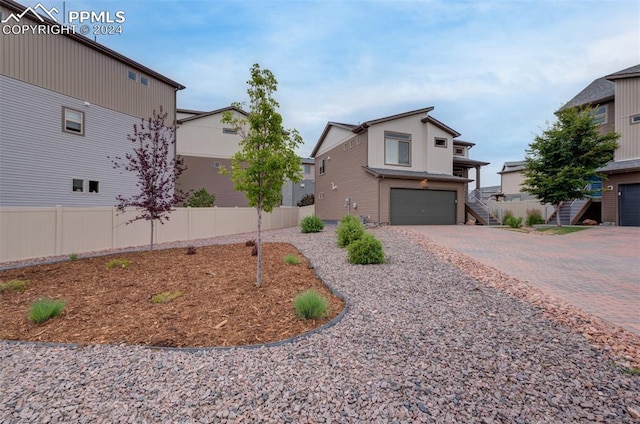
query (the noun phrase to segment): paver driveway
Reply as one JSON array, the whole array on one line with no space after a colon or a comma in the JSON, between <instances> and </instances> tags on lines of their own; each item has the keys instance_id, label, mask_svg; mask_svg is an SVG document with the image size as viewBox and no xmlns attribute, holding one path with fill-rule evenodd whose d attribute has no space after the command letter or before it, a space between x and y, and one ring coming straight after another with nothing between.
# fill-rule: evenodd
<instances>
[{"instance_id":1,"label":"paver driveway","mask_svg":"<svg viewBox=\"0 0 640 424\"><path fill-rule=\"evenodd\" d=\"M526 281L548 294L562 299L583 310L640 335L640 227L596 227L574 233L553 236L521 233L502 228L481 226L407 226L403 228L427 236L435 242L451 248L521 280Z\"/></svg>"}]
</instances>

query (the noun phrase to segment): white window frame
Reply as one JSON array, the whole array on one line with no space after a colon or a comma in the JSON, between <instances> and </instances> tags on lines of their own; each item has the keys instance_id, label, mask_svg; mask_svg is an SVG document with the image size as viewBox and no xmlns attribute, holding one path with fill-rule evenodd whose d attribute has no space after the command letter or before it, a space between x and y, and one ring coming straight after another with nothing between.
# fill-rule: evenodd
<instances>
[{"instance_id":1,"label":"white window frame","mask_svg":"<svg viewBox=\"0 0 640 424\"><path fill-rule=\"evenodd\" d=\"M638 114L630 117L630 121L632 125L635 124L640 124L640 114Z\"/></svg>"},{"instance_id":2,"label":"white window frame","mask_svg":"<svg viewBox=\"0 0 640 424\"><path fill-rule=\"evenodd\" d=\"M325 164L325 159L321 159L320 161L319 168L319 175L324 175L326 173Z\"/></svg>"},{"instance_id":3,"label":"white window frame","mask_svg":"<svg viewBox=\"0 0 640 424\"><path fill-rule=\"evenodd\" d=\"M62 111L62 131L66 133L82 136L86 135L85 134L85 116L84 112L71 108L63 106ZM70 122L79 125L80 127L79 131L77 131L71 126L67 125L67 122ZM79 120L74 117L73 118L69 116L69 113L76 113L80 116Z\"/></svg>"},{"instance_id":4,"label":"white window frame","mask_svg":"<svg viewBox=\"0 0 640 424\"><path fill-rule=\"evenodd\" d=\"M457 156L465 157L465 148L461 146L454 146L454 155Z\"/></svg>"},{"instance_id":5,"label":"white window frame","mask_svg":"<svg viewBox=\"0 0 640 424\"><path fill-rule=\"evenodd\" d=\"M440 148L447 148L448 146L448 140L447 138L437 137L434 140L434 146Z\"/></svg>"},{"instance_id":6,"label":"white window frame","mask_svg":"<svg viewBox=\"0 0 640 424\"><path fill-rule=\"evenodd\" d=\"M72 192L75 193L85 193L84 187L85 185L85 180L80 178L72 178ZM76 182L80 182L82 185L79 190L76 190Z\"/></svg>"},{"instance_id":7,"label":"white window frame","mask_svg":"<svg viewBox=\"0 0 640 424\"><path fill-rule=\"evenodd\" d=\"M388 131L384 131L384 151L385 156L384 160L386 165L402 166L411 167L411 144L412 138L412 134ZM405 163L401 162L400 153L400 143L407 144L407 162ZM389 157L390 151L394 149L390 144L393 143L397 149L395 156L397 156L397 161L394 161L394 157Z\"/></svg>"},{"instance_id":8,"label":"white window frame","mask_svg":"<svg viewBox=\"0 0 640 424\"><path fill-rule=\"evenodd\" d=\"M149 87L150 83L150 81L149 77L141 75L139 77L139 81L142 86ZM146 84L145 82L146 80Z\"/></svg>"},{"instance_id":9,"label":"white window frame","mask_svg":"<svg viewBox=\"0 0 640 424\"><path fill-rule=\"evenodd\" d=\"M138 75L136 71L129 69L127 71L127 76L128 80L136 82L138 81Z\"/></svg>"}]
</instances>

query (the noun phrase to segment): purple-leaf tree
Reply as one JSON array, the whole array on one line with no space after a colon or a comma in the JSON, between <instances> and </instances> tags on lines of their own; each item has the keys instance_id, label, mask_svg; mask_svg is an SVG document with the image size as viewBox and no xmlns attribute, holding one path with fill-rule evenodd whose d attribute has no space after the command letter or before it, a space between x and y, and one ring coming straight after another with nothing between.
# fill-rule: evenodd
<instances>
[{"instance_id":1,"label":"purple-leaf tree","mask_svg":"<svg viewBox=\"0 0 640 424\"><path fill-rule=\"evenodd\" d=\"M133 134L128 134L128 140L132 142L134 146L132 152L125 155L124 159L120 157L109 158L112 162L115 168L136 174L138 178L137 186L140 193L127 197L118 194L116 207L119 212L124 212L126 208L133 207L140 211L138 215L127 222L127 224L142 219L150 221L151 235L150 249L153 250L154 230L154 224L156 220L162 224L169 219L169 213L174 210L174 206L184 200L188 194L176 189L176 179L186 169L177 157L175 151L175 128L164 125L167 115L160 106L159 113L154 110L151 118L141 119L141 124L133 124Z\"/></svg>"}]
</instances>

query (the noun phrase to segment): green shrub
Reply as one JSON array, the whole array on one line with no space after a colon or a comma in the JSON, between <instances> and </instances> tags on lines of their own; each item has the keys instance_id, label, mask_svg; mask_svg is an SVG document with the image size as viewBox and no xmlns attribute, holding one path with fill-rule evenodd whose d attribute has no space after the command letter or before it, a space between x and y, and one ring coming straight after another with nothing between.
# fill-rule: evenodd
<instances>
[{"instance_id":1,"label":"green shrub","mask_svg":"<svg viewBox=\"0 0 640 424\"><path fill-rule=\"evenodd\" d=\"M294 300L294 306L297 314L304 319L316 319L327 315L329 309L328 300L319 294L314 290L308 290L296 296Z\"/></svg>"},{"instance_id":2,"label":"green shrub","mask_svg":"<svg viewBox=\"0 0 640 424\"><path fill-rule=\"evenodd\" d=\"M508 219L513 217L513 212L512 212L509 210L505 210L503 215L502 224L503 225L508 225L506 221Z\"/></svg>"},{"instance_id":3,"label":"green shrub","mask_svg":"<svg viewBox=\"0 0 640 424\"><path fill-rule=\"evenodd\" d=\"M0 292L5 291L14 291L23 292L27 289L26 288L27 281L14 279L9 281L5 283L0 283Z\"/></svg>"},{"instance_id":4,"label":"green shrub","mask_svg":"<svg viewBox=\"0 0 640 424\"><path fill-rule=\"evenodd\" d=\"M507 225L512 228L520 228L522 225L523 217L518 217L510 216L505 219L504 224L505 225Z\"/></svg>"},{"instance_id":5,"label":"green shrub","mask_svg":"<svg viewBox=\"0 0 640 424\"><path fill-rule=\"evenodd\" d=\"M163 304L168 303L174 300L175 299L183 296L183 292L179 291L174 291L176 292L165 292L153 295L151 299L152 303L155 304Z\"/></svg>"},{"instance_id":6,"label":"green shrub","mask_svg":"<svg viewBox=\"0 0 640 424\"><path fill-rule=\"evenodd\" d=\"M316 202L315 201L314 194L310 193L307 194L306 194L297 202L297 206L300 207L312 205Z\"/></svg>"},{"instance_id":7,"label":"green shrub","mask_svg":"<svg viewBox=\"0 0 640 424\"><path fill-rule=\"evenodd\" d=\"M348 252L348 261L353 264L359 264L363 265L370 264L379 264L384 262L384 254L381 242L372 235L368 233L366 233L359 239L350 244L347 248Z\"/></svg>"},{"instance_id":8,"label":"green shrub","mask_svg":"<svg viewBox=\"0 0 640 424\"><path fill-rule=\"evenodd\" d=\"M310 215L303 218L301 222L301 233L316 233L322 231L324 228L324 223L318 216L314 215Z\"/></svg>"},{"instance_id":9,"label":"green shrub","mask_svg":"<svg viewBox=\"0 0 640 424\"><path fill-rule=\"evenodd\" d=\"M284 258L284 262L291 265L296 265L300 263L300 259L298 256L291 254L287 254Z\"/></svg>"},{"instance_id":10,"label":"green shrub","mask_svg":"<svg viewBox=\"0 0 640 424\"><path fill-rule=\"evenodd\" d=\"M28 315L29 320L35 323L42 323L53 317L58 316L64 308L65 302L61 300L55 300L47 298L41 298L32 303Z\"/></svg>"},{"instance_id":11,"label":"green shrub","mask_svg":"<svg viewBox=\"0 0 640 424\"><path fill-rule=\"evenodd\" d=\"M337 242L339 247L345 247L362 237L365 233L365 228L359 219L352 215L346 215L341 218L337 228Z\"/></svg>"},{"instance_id":12,"label":"green shrub","mask_svg":"<svg viewBox=\"0 0 640 424\"><path fill-rule=\"evenodd\" d=\"M213 207L215 203L216 197L214 194L207 193L207 189L203 188L194 192L185 203L185 206L190 207Z\"/></svg>"},{"instance_id":13,"label":"green shrub","mask_svg":"<svg viewBox=\"0 0 640 424\"><path fill-rule=\"evenodd\" d=\"M118 267L127 268L130 266L130 261L126 259L113 259L107 263L106 267L109 269Z\"/></svg>"},{"instance_id":14,"label":"green shrub","mask_svg":"<svg viewBox=\"0 0 640 424\"><path fill-rule=\"evenodd\" d=\"M72 261L74 261L78 259L78 255L76 253L72 253L69 255L69 259Z\"/></svg>"},{"instance_id":15,"label":"green shrub","mask_svg":"<svg viewBox=\"0 0 640 424\"><path fill-rule=\"evenodd\" d=\"M535 209L529 210L529 208L526 212L526 225L530 227L536 225L545 223L545 221L540 210Z\"/></svg>"}]
</instances>

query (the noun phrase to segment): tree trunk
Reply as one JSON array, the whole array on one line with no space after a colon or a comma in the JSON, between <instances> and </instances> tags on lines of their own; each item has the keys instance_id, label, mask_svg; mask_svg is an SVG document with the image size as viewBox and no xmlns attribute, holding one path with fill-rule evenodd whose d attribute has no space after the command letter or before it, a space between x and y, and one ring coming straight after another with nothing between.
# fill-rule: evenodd
<instances>
[{"instance_id":1,"label":"tree trunk","mask_svg":"<svg viewBox=\"0 0 640 424\"><path fill-rule=\"evenodd\" d=\"M258 218L257 224L258 229L257 246L257 253L258 251L257 260L257 277L256 286L261 288L262 280L262 255L261 232L261 208L259 207L257 208Z\"/></svg>"},{"instance_id":2,"label":"tree trunk","mask_svg":"<svg viewBox=\"0 0 640 424\"><path fill-rule=\"evenodd\" d=\"M561 227L560 213L560 209L562 205L562 202L558 204L556 210L556 216L557 226L560 227Z\"/></svg>"},{"instance_id":3,"label":"tree trunk","mask_svg":"<svg viewBox=\"0 0 640 424\"><path fill-rule=\"evenodd\" d=\"M150 246L150 250L153 250L153 246L154 232L154 220L152 219L150 220L151 230L151 235Z\"/></svg>"}]
</instances>

